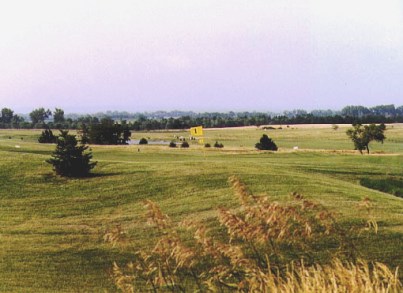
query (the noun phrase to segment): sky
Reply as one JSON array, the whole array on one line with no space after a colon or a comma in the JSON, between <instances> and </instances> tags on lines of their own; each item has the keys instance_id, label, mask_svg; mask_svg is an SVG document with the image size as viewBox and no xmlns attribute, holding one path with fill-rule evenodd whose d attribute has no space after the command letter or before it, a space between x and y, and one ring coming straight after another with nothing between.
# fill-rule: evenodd
<instances>
[{"instance_id":1,"label":"sky","mask_svg":"<svg viewBox=\"0 0 403 293\"><path fill-rule=\"evenodd\" d=\"M122 110L132 112L165 110L220 111L279 111L297 109L340 109L347 105L372 106L382 104L403 105L403 1L397 0L243 0L78 0L27 0L0 1L0 107L8 107L20 113L27 113L38 107L61 108L68 112L93 112L111 110Z\"/></svg>"}]
</instances>

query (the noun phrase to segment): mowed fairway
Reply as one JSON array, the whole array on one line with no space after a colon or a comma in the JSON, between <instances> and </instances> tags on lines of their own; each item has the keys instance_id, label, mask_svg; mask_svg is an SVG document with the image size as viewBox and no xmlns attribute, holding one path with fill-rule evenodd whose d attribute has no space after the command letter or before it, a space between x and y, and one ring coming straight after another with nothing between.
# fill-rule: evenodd
<instances>
[{"instance_id":1,"label":"mowed fairway","mask_svg":"<svg viewBox=\"0 0 403 293\"><path fill-rule=\"evenodd\" d=\"M146 145L108 146L91 146L97 165L91 178L79 179L66 179L55 176L46 162L55 146L36 143L40 131L16 130L0 130L0 292L89 292L116 291L110 278L110 271L114 260L123 263L130 260L130 250L115 248L103 241L104 232L120 224L130 235L130 245L134 251L152 244L154 236L144 221L143 199L152 199L177 222L189 217L203 221L213 218L219 206L232 207L237 201L227 181L229 176L236 175L257 195L266 194L276 201L288 201L290 193L296 191L328 207L347 225L364 225L367 214L358 208L358 203L367 196L375 205L374 213L380 229L377 235L357 235L361 256L369 260L386 262L391 267L400 266L403 271L403 199L361 186L358 181L363 178L391 178L403 181L403 124L388 125L385 144L370 143L372 155L362 155L352 150L353 145L344 132L350 126L341 126L336 132L330 125L312 126L282 126L282 129L264 130L257 128L205 130L205 141L212 144L216 141L224 144L224 149L205 148L192 141L189 149L172 149L167 146ZM133 133L131 138L171 141L174 136L188 136L188 132L168 131L164 132ZM254 150L254 145L264 133L272 138L281 149L275 153Z\"/></svg>"}]
</instances>

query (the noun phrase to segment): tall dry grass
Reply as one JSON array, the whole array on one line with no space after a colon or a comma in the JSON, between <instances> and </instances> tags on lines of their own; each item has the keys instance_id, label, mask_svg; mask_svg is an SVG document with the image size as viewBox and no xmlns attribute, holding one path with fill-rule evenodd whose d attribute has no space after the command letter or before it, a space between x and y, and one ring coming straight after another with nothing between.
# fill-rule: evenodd
<instances>
[{"instance_id":1,"label":"tall dry grass","mask_svg":"<svg viewBox=\"0 0 403 293\"><path fill-rule=\"evenodd\" d=\"M393 271L381 263L370 263L356 257L355 247L351 235L354 231L343 229L334 215L321 205L306 199L298 193L294 193L288 203L282 204L270 201L268 197L254 196L238 178L232 176L229 180L240 201L240 206L233 210L222 208L218 209L218 221L227 233L223 235L215 233L202 224L186 221L176 225L152 201L145 201L148 221L159 231L159 239L151 251L139 251L131 262L123 266L114 263L113 274L116 286L123 292L142 292L149 290L156 292L229 292L233 291L240 292L398 292L403 290L398 278L397 269ZM314 263L322 259L315 257L319 246L323 242L331 241L336 248L328 251L322 252L330 262ZM125 234L118 228L107 233L104 239L116 245ZM192 232L192 241L182 238L184 228ZM363 207L370 211L370 203L367 198L363 203ZM368 225L375 228L372 218Z\"/></svg>"}]
</instances>

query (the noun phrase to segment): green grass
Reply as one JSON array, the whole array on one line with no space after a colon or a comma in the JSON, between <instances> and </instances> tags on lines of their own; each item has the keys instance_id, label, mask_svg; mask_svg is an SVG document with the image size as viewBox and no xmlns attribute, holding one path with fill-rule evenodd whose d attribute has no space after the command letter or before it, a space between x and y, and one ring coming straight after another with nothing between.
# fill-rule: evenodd
<instances>
[{"instance_id":1,"label":"green grass","mask_svg":"<svg viewBox=\"0 0 403 293\"><path fill-rule=\"evenodd\" d=\"M392 178L380 179L362 178L359 183L363 186L384 192L392 194L399 197L403 197L403 178L401 177L399 178Z\"/></svg>"},{"instance_id":2,"label":"green grass","mask_svg":"<svg viewBox=\"0 0 403 293\"><path fill-rule=\"evenodd\" d=\"M177 221L189 217L209 222L218 206L232 207L237 202L226 180L231 175L238 175L254 194L269 194L273 200L288 200L290 192L297 191L333 210L347 224L364 224L366 213L357 208L357 203L368 196L376 207L374 214L380 226L379 235L360 237L361 254L368 259L386 262L391 266L403 266L401 251L403 244L403 200L395 196L363 186L359 182L364 178L403 178L403 125L389 126L386 133L387 139L384 144L371 143L372 155L360 155L352 150L352 144L344 133L348 126L342 126L335 132L330 125L320 128L293 126L279 130L241 129L205 130L205 142L213 143L217 140L225 145L223 149L206 149L192 141L189 149L172 149L167 146L92 146L94 157L98 164L94 171L96 176L83 179L66 179L54 176L49 165L45 161L54 149L54 145L37 144L36 139L41 131L13 130L0 130L0 292L82 292L116 291L109 278L112 260L124 261L130 259L130 253L111 247L102 241L104 232L118 223L131 234L133 250L150 245L155 235L144 224L142 199L155 200L167 214ZM277 153L255 151L253 147L264 132L274 140L280 149ZM174 135L188 136L187 132L172 132L133 133L133 139L144 137L157 140L171 140ZM293 146L299 146L299 151L292 151Z\"/></svg>"}]
</instances>

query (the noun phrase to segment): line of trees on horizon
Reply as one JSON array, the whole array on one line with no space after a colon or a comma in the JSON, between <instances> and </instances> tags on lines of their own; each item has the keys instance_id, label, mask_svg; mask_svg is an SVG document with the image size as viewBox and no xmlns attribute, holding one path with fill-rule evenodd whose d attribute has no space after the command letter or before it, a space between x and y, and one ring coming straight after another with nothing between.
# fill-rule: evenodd
<instances>
[{"instance_id":1,"label":"line of trees on horizon","mask_svg":"<svg viewBox=\"0 0 403 293\"><path fill-rule=\"evenodd\" d=\"M221 113L217 112L205 113L200 113L180 111L160 111L149 113L134 113L111 111L101 113L81 115L73 114L66 115L63 109L57 108L53 111L42 107L35 109L27 115L16 115L13 110L8 108L1 108L0 119L0 128L35 129L47 128L70 129L79 129L93 125L102 124L103 119L113 119L115 123L122 124L128 129L134 131L174 129L185 129L197 125L201 125L207 128L253 126L276 124L330 124L403 123L403 106L396 107L392 105L380 105L369 108L362 106L346 106L341 111L325 110L314 110L309 112L302 110L285 111L281 114L257 112L233 112Z\"/></svg>"}]
</instances>

